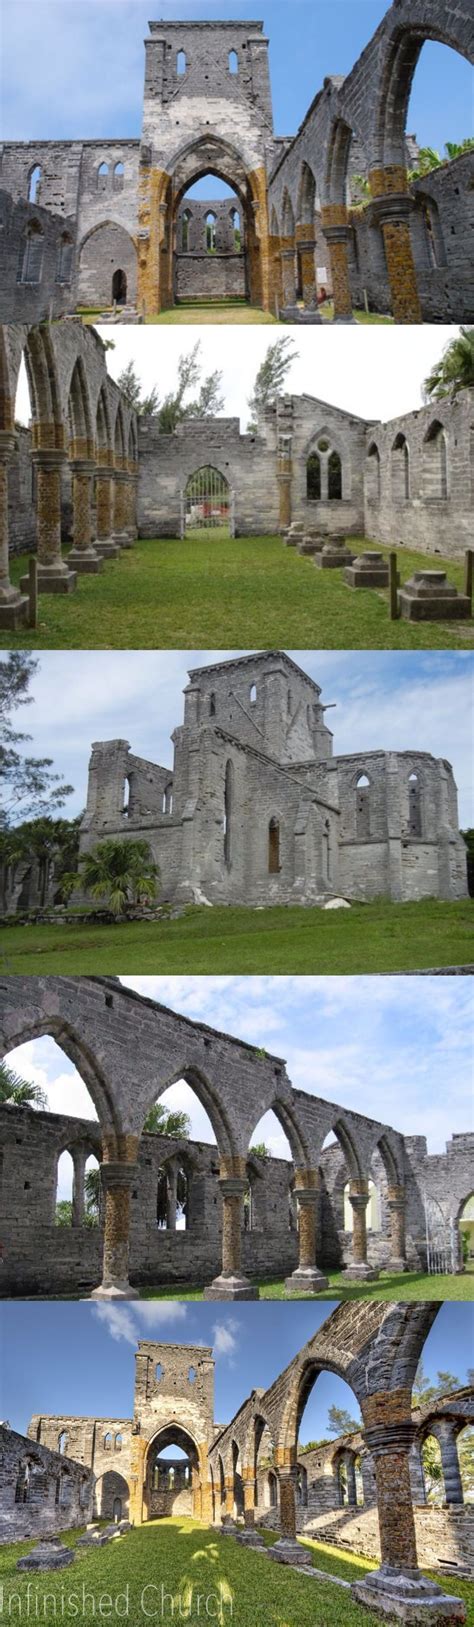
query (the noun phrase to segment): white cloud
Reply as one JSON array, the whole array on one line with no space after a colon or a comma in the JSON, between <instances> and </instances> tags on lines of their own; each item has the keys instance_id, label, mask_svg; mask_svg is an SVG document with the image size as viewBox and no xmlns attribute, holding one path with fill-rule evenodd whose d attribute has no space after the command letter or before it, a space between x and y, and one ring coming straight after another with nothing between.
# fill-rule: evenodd
<instances>
[{"instance_id":1,"label":"white cloud","mask_svg":"<svg viewBox=\"0 0 474 1627\"><path fill-rule=\"evenodd\" d=\"M93 1314L106 1328L112 1339L117 1342L126 1342L135 1347L137 1340L137 1330L129 1305L100 1302L93 1302L92 1308Z\"/></svg>"},{"instance_id":2,"label":"white cloud","mask_svg":"<svg viewBox=\"0 0 474 1627\"><path fill-rule=\"evenodd\" d=\"M224 1357L228 1360L230 1365L234 1365L233 1359L238 1349L238 1342L239 1324L237 1320L231 1318L224 1322L219 1322L214 1325L213 1334L213 1346L215 1358Z\"/></svg>"},{"instance_id":3,"label":"white cloud","mask_svg":"<svg viewBox=\"0 0 474 1627\"><path fill-rule=\"evenodd\" d=\"M126 1342L136 1347L138 1339L145 1334L159 1333L162 1328L174 1323L182 1323L187 1317L187 1305L180 1301L158 1301L135 1302L124 1304L116 1304L98 1301L92 1304L93 1314L104 1324L112 1339L118 1342Z\"/></svg>"}]
</instances>

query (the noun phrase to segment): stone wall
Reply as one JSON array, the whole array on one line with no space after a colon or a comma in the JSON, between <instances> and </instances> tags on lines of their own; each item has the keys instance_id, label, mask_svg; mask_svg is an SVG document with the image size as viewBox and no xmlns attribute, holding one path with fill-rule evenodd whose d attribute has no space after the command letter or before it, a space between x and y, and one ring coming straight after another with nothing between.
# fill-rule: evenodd
<instances>
[{"instance_id":1,"label":"stone wall","mask_svg":"<svg viewBox=\"0 0 474 1627\"><path fill-rule=\"evenodd\" d=\"M182 525L182 498L188 479L200 468L211 466L222 474L234 495L236 535L274 534L278 527L278 496L273 457L261 436L241 435L238 419L187 420L171 437L160 433L155 420L140 420L139 446L138 522L140 535L146 537L180 537Z\"/></svg>"},{"instance_id":2,"label":"stone wall","mask_svg":"<svg viewBox=\"0 0 474 1627\"><path fill-rule=\"evenodd\" d=\"M466 388L453 399L436 401L410 414L369 428L366 438L365 481L365 528L367 536L376 541L456 558L471 544L474 512L474 392Z\"/></svg>"},{"instance_id":3,"label":"stone wall","mask_svg":"<svg viewBox=\"0 0 474 1627\"><path fill-rule=\"evenodd\" d=\"M0 1542L14 1542L30 1537L39 1537L86 1524L92 1517L94 1477L90 1467L40 1443L35 1434L27 1437L10 1429L9 1424L0 1424Z\"/></svg>"},{"instance_id":4,"label":"stone wall","mask_svg":"<svg viewBox=\"0 0 474 1627\"><path fill-rule=\"evenodd\" d=\"M46 208L27 203L24 198L14 199L3 185L0 191L0 319L1 323L20 322L36 323L48 319L55 320L74 309L75 222L70 216L52 212ZM33 247L28 252L28 242Z\"/></svg>"}]
</instances>

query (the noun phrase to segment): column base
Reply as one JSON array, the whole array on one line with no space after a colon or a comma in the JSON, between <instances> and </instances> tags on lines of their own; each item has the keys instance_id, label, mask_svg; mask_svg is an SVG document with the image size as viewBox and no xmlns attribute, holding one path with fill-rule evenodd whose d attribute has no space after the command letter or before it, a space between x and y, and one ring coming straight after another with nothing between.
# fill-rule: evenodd
<instances>
[{"instance_id":1,"label":"column base","mask_svg":"<svg viewBox=\"0 0 474 1627\"><path fill-rule=\"evenodd\" d=\"M82 551L72 549L68 557L68 563L73 566L75 571L79 573L85 573L96 574L103 569L102 558L98 556L95 552L86 550Z\"/></svg>"},{"instance_id":2,"label":"column base","mask_svg":"<svg viewBox=\"0 0 474 1627\"><path fill-rule=\"evenodd\" d=\"M291 1276L285 1279L284 1287L286 1292L297 1294L300 1293L316 1293L324 1291L329 1287L328 1279L316 1268L296 1269Z\"/></svg>"},{"instance_id":3,"label":"column base","mask_svg":"<svg viewBox=\"0 0 474 1627\"><path fill-rule=\"evenodd\" d=\"M280 311L280 320L285 323L308 325L321 324L323 320L317 308L307 307L292 306L283 307Z\"/></svg>"},{"instance_id":4,"label":"column base","mask_svg":"<svg viewBox=\"0 0 474 1627\"><path fill-rule=\"evenodd\" d=\"M410 1268L408 1261L404 1258L400 1257L389 1260L383 1269L390 1274L399 1274L408 1272Z\"/></svg>"},{"instance_id":5,"label":"column base","mask_svg":"<svg viewBox=\"0 0 474 1627\"><path fill-rule=\"evenodd\" d=\"M259 1300L259 1290L251 1285L247 1278L223 1274L218 1277L208 1286L204 1288L203 1299L208 1300Z\"/></svg>"},{"instance_id":6,"label":"column base","mask_svg":"<svg viewBox=\"0 0 474 1627\"><path fill-rule=\"evenodd\" d=\"M66 594L76 590L76 572L68 569L51 569L39 566L37 583L39 592ZM25 576L21 578L20 587L22 592L26 592L29 584L29 577Z\"/></svg>"},{"instance_id":7,"label":"column base","mask_svg":"<svg viewBox=\"0 0 474 1627\"><path fill-rule=\"evenodd\" d=\"M379 1571L370 1574L363 1580L351 1584L351 1593L355 1599L375 1611L408 1624L412 1627L421 1627L425 1623L430 1627L437 1627L438 1622L464 1622L466 1618L466 1607L464 1601L456 1597L445 1594L439 1586L416 1572L399 1573L387 1566L382 1566Z\"/></svg>"},{"instance_id":8,"label":"column base","mask_svg":"<svg viewBox=\"0 0 474 1627\"><path fill-rule=\"evenodd\" d=\"M238 1530L237 1541L242 1545L255 1548L264 1548L265 1546L261 1535L256 1529L245 1529L242 1531Z\"/></svg>"},{"instance_id":9,"label":"column base","mask_svg":"<svg viewBox=\"0 0 474 1627\"><path fill-rule=\"evenodd\" d=\"M90 1293L89 1299L110 1301L139 1299L140 1295L127 1281L121 1280L113 1282L103 1283Z\"/></svg>"},{"instance_id":10,"label":"column base","mask_svg":"<svg viewBox=\"0 0 474 1627\"><path fill-rule=\"evenodd\" d=\"M16 631L28 624L29 608L29 598L19 593L6 600L0 600L0 629Z\"/></svg>"},{"instance_id":11,"label":"column base","mask_svg":"<svg viewBox=\"0 0 474 1627\"><path fill-rule=\"evenodd\" d=\"M114 533L114 541L120 550L134 546L127 532L123 532L121 533Z\"/></svg>"},{"instance_id":12,"label":"column base","mask_svg":"<svg viewBox=\"0 0 474 1627\"><path fill-rule=\"evenodd\" d=\"M268 1548L267 1553L268 1557L280 1563L295 1566L312 1566L312 1558L310 1552L294 1539L286 1538L280 1538L274 1546Z\"/></svg>"},{"instance_id":13,"label":"column base","mask_svg":"<svg viewBox=\"0 0 474 1627\"><path fill-rule=\"evenodd\" d=\"M374 1281L378 1279L380 1274L379 1269L370 1267L368 1264L354 1264L347 1267L342 1273L343 1279L350 1281Z\"/></svg>"},{"instance_id":14,"label":"column base","mask_svg":"<svg viewBox=\"0 0 474 1627\"><path fill-rule=\"evenodd\" d=\"M115 542L113 538L108 539L100 539L94 542L94 548L99 557L104 558L117 558L121 550L119 544Z\"/></svg>"},{"instance_id":15,"label":"column base","mask_svg":"<svg viewBox=\"0 0 474 1627\"><path fill-rule=\"evenodd\" d=\"M348 325L357 325L355 317L351 314L352 315L342 315L334 316L331 323L338 325L343 324Z\"/></svg>"},{"instance_id":16,"label":"column base","mask_svg":"<svg viewBox=\"0 0 474 1627\"><path fill-rule=\"evenodd\" d=\"M235 1535L239 1532L239 1528L232 1516L224 1516L222 1520L220 1529L222 1535Z\"/></svg>"}]
</instances>

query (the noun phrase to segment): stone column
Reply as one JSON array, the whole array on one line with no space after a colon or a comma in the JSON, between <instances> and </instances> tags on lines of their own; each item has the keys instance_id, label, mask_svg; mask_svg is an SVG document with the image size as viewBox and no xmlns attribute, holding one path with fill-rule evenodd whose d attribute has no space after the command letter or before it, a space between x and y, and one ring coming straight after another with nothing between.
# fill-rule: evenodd
<instances>
[{"instance_id":1,"label":"stone column","mask_svg":"<svg viewBox=\"0 0 474 1627\"><path fill-rule=\"evenodd\" d=\"M345 1456L347 1494L347 1501L349 1506L357 1506L357 1494L354 1455L349 1451Z\"/></svg>"},{"instance_id":2,"label":"stone column","mask_svg":"<svg viewBox=\"0 0 474 1627\"><path fill-rule=\"evenodd\" d=\"M281 237L280 242L281 271L282 279L282 306L286 309L291 309L295 307L296 301L295 256L295 244L293 238Z\"/></svg>"},{"instance_id":3,"label":"stone column","mask_svg":"<svg viewBox=\"0 0 474 1627\"><path fill-rule=\"evenodd\" d=\"M408 1263L406 1257L405 1221L406 1213L406 1196L404 1187L398 1186L389 1186L387 1192L387 1206L390 1216L390 1225L391 1229L389 1269L393 1272L400 1273L408 1270Z\"/></svg>"},{"instance_id":4,"label":"stone column","mask_svg":"<svg viewBox=\"0 0 474 1627\"><path fill-rule=\"evenodd\" d=\"M305 309L312 310L317 310L317 293L315 263L315 256L316 244L313 225L300 223L296 228L297 249L301 270L302 295Z\"/></svg>"},{"instance_id":5,"label":"stone column","mask_svg":"<svg viewBox=\"0 0 474 1627\"><path fill-rule=\"evenodd\" d=\"M73 547L69 555L68 563L74 565L76 572L97 574L102 568L102 562L92 543L91 509L92 487L92 479L96 468L92 461L84 459L75 459L71 462L73 502Z\"/></svg>"},{"instance_id":6,"label":"stone column","mask_svg":"<svg viewBox=\"0 0 474 1627\"><path fill-rule=\"evenodd\" d=\"M35 449L32 455L36 470L37 500L36 504L37 528L38 590L53 593L68 593L75 589L77 580L76 573L70 570L61 553L61 469L66 459L65 451L57 449ZM22 588L26 587L28 578L24 577L21 584Z\"/></svg>"},{"instance_id":7,"label":"stone column","mask_svg":"<svg viewBox=\"0 0 474 1627\"><path fill-rule=\"evenodd\" d=\"M418 1568L415 1527L410 1484L409 1455L416 1430L410 1419L402 1418L403 1411L410 1406L410 1392L384 1392L370 1398L364 1409L367 1421L364 1433L367 1446L374 1459L381 1549L381 1567L350 1588L354 1597L374 1610L418 1627L426 1619L427 1627L446 1620L453 1622L465 1620L465 1608L461 1600L447 1596L435 1583L424 1578Z\"/></svg>"},{"instance_id":8,"label":"stone column","mask_svg":"<svg viewBox=\"0 0 474 1627\"><path fill-rule=\"evenodd\" d=\"M296 1534L296 1467L286 1464L279 1466L280 1505L280 1521L281 1535L276 1544L267 1550L268 1557L281 1563L304 1566L312 1563L310 1552L298 1542Z\"/></svg>"},{"instance_id":9,"label":"stone column","mask_svg":"<svg viewBox=\"0 0 474 1627\"><path fill-rule=\"evenodd\" d=\"M342 1275L349 1280L376 1280L379 1275L378 1270L369 1266L367 1259L366 1211L369 1200L368 1182L364 1181L351 1181L349 1196L354 1218L353 1223L352 1263L345 1270Z\"/></svg>"},{"instance_id":10,"label":"stone column","mask_svg":"<svg viewBox=\"0 0 474 1627\"><path fill-rule=\"evenodd\" d=\"M127 501L128 474L122 469L114 469L114 512L113 533L115 542L122 548L128 548L132 544L129 536L127 526L128 522Z\"/></svg>"},{"instance_id":11,"label":"stone column","mask_svg":"<svg viewBox=\"0 0 474 1627\"><path fill-rule=\"evenodd\" d=\"M177 1210L177 1168L175 1164L172 1164L167 1171L167 1230L176 1230Z\"/></svg>"},{"instance_id":12,"label":"stone column","mask_svg":"<svg viewBox=\"0 0 474 1627\"><path fill-rule=\"evenodd\" d=\"M98 464L96 471L97 511L97 538L95 542L95 552L102 557L117 557L120 551L118 543L115 542L113 534L113 472L109 464Z\"/></svg>"},{"instance_id":13,"label":"stone column","mask_svg":"<svg viewBox=\"0 0 474 1627\"><path fill-rule=\"evenodd\" d=\"M319 1205L319 1175L317 1171L297 1171L294 1195L298 1204L299 1226L299 1258L298 1267L285 1282L285 1291L292 1292L310 1291L316 1293L328 1288L328 1280L319 1269L317 1262L317 1212Z\"/></svg>"},{"instance_id":14,"label":"stone column","mask_svg":"<svg viewBox=\"0 0 474 1627\"><path fill-rule=\"evenodd\" d=\"M72 1210L72 1228L80 1227L84 1224L85 1202L84 1187L87 1152L81 1148L75 1148L72 1153L74 1174L73 1179Z\"/></svg>"},{"instance_id":15,"label":"stone column","mask_svg":"<svg viewBox=\"0 0 474 1627\"><path fill-rule=\"evenodd\" d=\"M100 1171L102 1184L105 1194L105 1218L103 1264L103 1279L101 1285L91 1293L91 1298L110 1300L139 1298L138 1292L130 1286L128 1273L129 1269L130 1190L138 1175L137 1163L124 1163L115 1160L101 1164Z\"/></svg>"},{"instance_id":16,"label":"stone column","mask_svg":"<svg viewBox=\"0 0 474 1627\"><path fill-rule=\"evenodd\" d=\"M139 1433L140 1426L133 1425L132 1429L130 1455L130 1493L129 1516L132 1526L140 1526L143 1522L143 1495L145 1468L145 1461L147 1442Z\"/></svg>"},{"instance_id":17,"label":"stone column","mask_svg":"<svg viewBox=\"0 0 474 1627\"><path fill-rule=\"evenodd\" d=\"M348 248L350 229L345 205L328 205L322 208L321 216L323 233L328 244L330 258L334 308L334 321L338 323L352 323L354 319L352 309L352 296L350 282Z\"/></svg>"},{"instance_id":18,"label":"stone column","mask_svg":"<svg viewBox=\"0 0 474 1627\"><path fill-rule=\"evenodd\" d=\"M391 293L394 322L419 324L423 321L419 298L409 223L414 204L409 192L407 172L403 165L373 169L368 175L373 200L370 209L371 219L379 225L382 231Z\"/></svg>"},{"instance_id":19,"label":"stone column","mask_svg":"<svg viewBox=\"0 0 474 1627\"><path fill-rule=\"evenodd\" d=\"M445 1489L445 1501L447 1505L462 1505L464 1501L464 1496L460 1470L454 1421L448 1418L441 1418L433 1423L430 1432L436 1439L440 1445Z\"/></svg>"},{"instance_id":20,"label":"stone column","mask_svg":"<svg viewBox=\"0 0 474 1627\"><path fill-rule=\"evenodd\" d=\"M128 532L131 543L135 542L138 536L137 517L137 477L136 466L132 461L129 465L129 474L127 499L128 519Z\"/></svg>"},{"instance_id":21,"label":"stone column","mask_svg":"<svg viewBox=\"0 0 474 1627\"><path fill-rule=\"evenodd\" d=\"M241 1159L228 1160L224 1175L218 1181L223 1200L222 1237L222 1272L204 1291L204 1299L225 1299L229 1300L246 1299L259 1299L258 1289L253 1287L241 1271L241 1243L243 1212L243 1198L248 1185L245 1170L245 1160ZM238 1166L239 1173L230 1171L232 1165Z\"/></svg>"},{"instance_id":22,"label":"stone column","mask_svg":"<svg viewBox=\"0 0 474 1627\"><path fill-rule=\"evenodd\" d=\"M255 1507L254 1472L251 1468L243 1469L242 1475L244 1498L244 1530L238 1533L237 1539L241 1545L252 1547L264 1547L262 1536L255 1526Z\"/></svg>"},{"instance_id":23,"label":"stone column","mask_svg":"<svg viewBox=\"0 0 474 1627\"><path fill-rule=\"evenodd\" d=\"M28 613L28 601L10 581L9 570L8 484L8 466L16 447L16 440L14 432L0 431L0 629L18 630L27 623Z\"/></svg>"}]
</instances>

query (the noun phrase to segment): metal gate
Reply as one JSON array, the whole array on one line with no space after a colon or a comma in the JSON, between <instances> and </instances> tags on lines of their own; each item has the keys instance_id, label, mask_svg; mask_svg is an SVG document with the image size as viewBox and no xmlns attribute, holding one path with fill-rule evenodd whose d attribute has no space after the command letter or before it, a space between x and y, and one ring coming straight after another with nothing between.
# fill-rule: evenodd
<instances>
[{"instance_id":1,"label":"metal gate","mask_svg":"<svg viewBox=\"0 0 474 1627\"><path fill-rule=\"evenodd\" d=\"M432 1197L424 1197L426 1246L427 1256L427 1273L432 1274L448 1274L456 1272L458 1267L456 1240L456 1229L452 1220L445 1216L438 1201Z\"/></svg>"},{"instance_id":2,"label":"metal gate","mask_svg":"<svg viewBox=\"0 0 474 1627\"><path fill-rule=\"evenodd\" d=\"M182 537L190 533L206 530L226 531L230 536L234 537L234 494L224 476L216 469L209 465L194 472L189 479L181 500L181 531Z\"/></svg>"}]
</instances>

